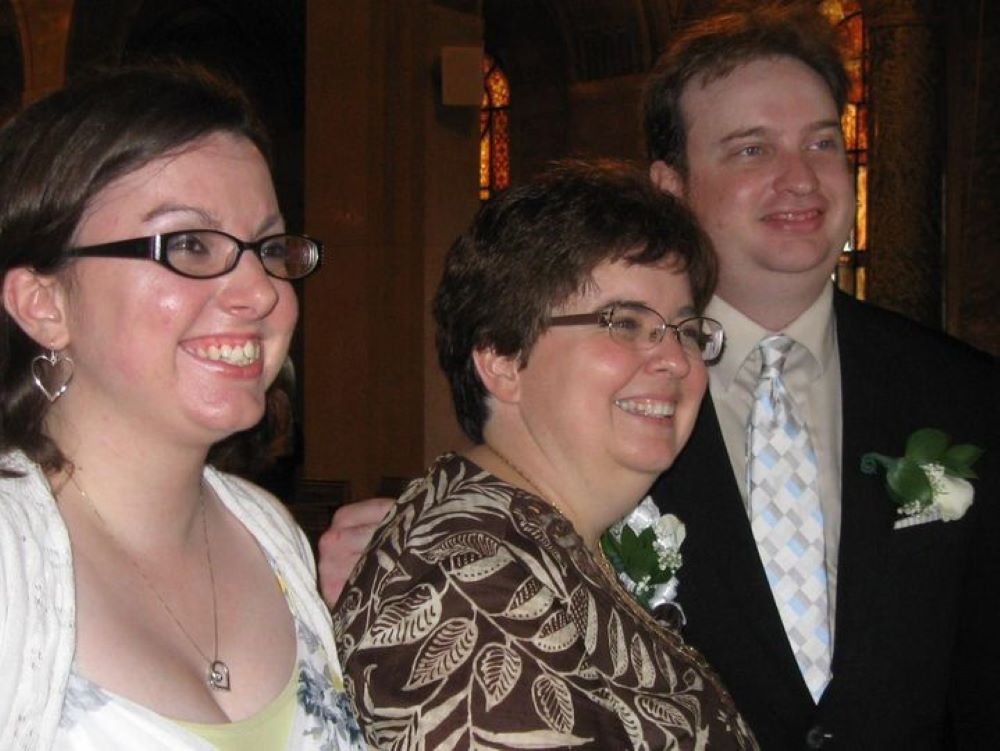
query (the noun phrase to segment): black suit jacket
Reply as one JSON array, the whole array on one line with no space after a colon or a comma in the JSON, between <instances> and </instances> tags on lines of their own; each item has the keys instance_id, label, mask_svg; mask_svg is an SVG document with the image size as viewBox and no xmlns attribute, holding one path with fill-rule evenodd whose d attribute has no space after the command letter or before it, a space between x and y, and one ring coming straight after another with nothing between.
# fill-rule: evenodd
<instances>
[{"instance_id":1,"label":"black suit jacket","mask_svg":"<svg viewBox=\"0 0 1000 751\"><path fill-rule=\"evenodd\" d=\"M893 314L836 294L835 303L843 399L842 504L832 679L817 707L801 677L768 586L710 397L706 398L688 447L651 491L662 510L677 514L688 527L678 597L688 617L684 635L717 669L766 751L804 748L877 749L1000 748L1000 684L1000 620L993 611L1000 611L997 553L1000 543L998 516L996 363L991 357ZM975 443L989 450L977 465L976 499L964 519L893 530L895 513L882 479L860 473L861 455L872 450L891 456L902 455L908 434L921 427L943 428L957 441Z\"/></svg>"}]
</instances>

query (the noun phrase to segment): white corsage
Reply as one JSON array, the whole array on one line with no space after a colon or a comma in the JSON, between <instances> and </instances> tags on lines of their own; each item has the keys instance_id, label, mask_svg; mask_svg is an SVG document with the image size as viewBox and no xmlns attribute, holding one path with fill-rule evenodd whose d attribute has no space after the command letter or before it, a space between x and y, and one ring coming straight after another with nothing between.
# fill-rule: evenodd
<instances>
[{"instance_id":1,"label":"white corsage","mask_svg":"<svg viewBox=\"0 0 1000 751\"><path fill-rule=\"evenodd\" d=\"M601 537L602 548L624 587L638 602L651 611L676 599L678 583L677 573L684 562L680 550L686 534L685 526L674 514L662 514L648 495L630 514L607 530Z\"/></svg>"},{"instance_id":2,"label":"white corsage","mask_svg":"<svg viewBox=\"0 0 1000 751\"><path fill-rule=\"evenodd\" d=\"M904 457L894 458L872 452L862 456L861 469L868 474L875 474L880 466L886 470L886 486L890 496L897 505L897 513L901 518L894 526L898 528L933 520L952 521L962 518L973 502L974 488L969 480L978 477L971 466L985 451L971 444L950 445L950 438L942 431L925 427L915 432L908 438Z\"/></svg>"}]
</instances>

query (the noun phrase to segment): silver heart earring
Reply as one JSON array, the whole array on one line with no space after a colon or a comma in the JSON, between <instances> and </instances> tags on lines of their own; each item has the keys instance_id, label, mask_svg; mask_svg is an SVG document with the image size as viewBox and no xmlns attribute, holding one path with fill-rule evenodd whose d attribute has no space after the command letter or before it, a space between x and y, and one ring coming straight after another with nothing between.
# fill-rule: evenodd
<instances>
[{"instance_id":1,"label":"silver heart earring","mask_svg":"<svg viewBox=\"0 0 1000 751\"><path fill-rule=\"evenodd\" d=\"M71 358L51 348L48 354L39 354L31 360L31 371L34 383L50 403L54 402L66 392L74 372L74 364Z\"/></svg>"}]
</instances>

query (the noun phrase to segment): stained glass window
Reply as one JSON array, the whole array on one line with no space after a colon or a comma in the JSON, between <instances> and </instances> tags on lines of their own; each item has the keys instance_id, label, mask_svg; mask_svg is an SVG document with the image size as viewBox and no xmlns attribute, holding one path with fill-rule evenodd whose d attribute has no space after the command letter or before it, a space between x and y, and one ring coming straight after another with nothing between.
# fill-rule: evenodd
<instances>
[{"instance_id":1,"label":"stained glass window","mask_svg":"<svg viewBox=\"0 0 1000 751\"><path fill-rule=\"evenodd\" d=\"M856 188L856 210L854 227L842 253L836 271L836 281L840 288L860 299L866 298L868 178L868 89L867 85L869 60L864 22L860 3L846 0L821 0L820 9L840 30L846 66L850 80L850 88L842 121L846 144Z\"/></svg>"},{"instance_id":2,"label":"stained glass window","mask_svg":"<svg viewBox=\"0 0 1000 751\"><path fill-rule=\"evenodd\" d=\"M483 63L484 83L484 91L480 114L480 200L486 200L495 192L508 187L510 183L509 118L510 91L509 84L506 76L491 55L484 55Z\"/></svg>"}]
</instances>

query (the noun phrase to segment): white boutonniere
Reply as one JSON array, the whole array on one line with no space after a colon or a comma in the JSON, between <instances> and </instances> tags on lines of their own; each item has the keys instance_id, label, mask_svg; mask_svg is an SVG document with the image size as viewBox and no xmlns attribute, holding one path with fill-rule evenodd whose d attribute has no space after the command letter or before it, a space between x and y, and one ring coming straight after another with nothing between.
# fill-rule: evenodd
<instances>
[{"instance_id":1,"label":"white boutonniere","mask_svg":"<svg viewBox=\"0 0 1000 751\"><path fill-rule=\"evenodd\" d=\"M686 534L685 526L674 514L662 514L648 495L630 514L607 530L601 537L601 547L626 590L646 609L652 611L664 604L674 603L678 585L677 573L684 562L680 550Z\"/></svg>"},{"instance_id":2,"label":"white boutonniere","mask_svg":"<svg viewBox=\"0 0 1000 751\"><path fill-rule=\"evenodd\" d=\"M941 430L924 428L912 433L908 439L903 457L895 458L872 452L862 456L861 469L868 474L876 474L880 466L886 471L886 486L890 496L897 505L897 512L902 518L895 526L907 526L918 521L942 520L949 521L961 519L973 502L974 490L970 480L978 477L971 466L985 453L982 448L969 444L952 444L949 436Z\"/></svg>"}]
</instances>

